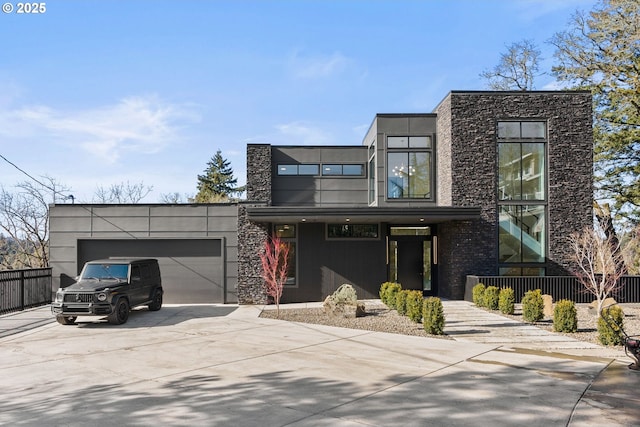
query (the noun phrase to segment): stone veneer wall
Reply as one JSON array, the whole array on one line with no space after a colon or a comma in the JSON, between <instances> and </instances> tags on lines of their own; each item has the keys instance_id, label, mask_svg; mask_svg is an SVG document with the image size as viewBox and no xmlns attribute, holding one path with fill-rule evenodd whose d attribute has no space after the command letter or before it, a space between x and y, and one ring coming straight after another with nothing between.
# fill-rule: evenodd
<instances>
[{"instance_id":1,"label":"stone veneer wall","mask_svg":"<svg viewBox=\"0 0 640 427\"><path fill-rule=\"evenodd\" d=\"M272 177L271 145L265 144L249 144L247 147L247 175L246 192L248 201L256 201L264 203L271 204L272 197L271 193Z\"/></svg>"},{"instance_id":2,"label":"stone veneer wall","mask_svg":"<svg viewBox=\"0 0 640 427\"><path fill-rule=\"evenodd\" d=\"M572 264L564 239L571 233L592 225L592 149L593 145L591 95L585 92L453 92L435 109L438 116L438 171L451 169L451 181L442 178L438 183L439 201L446 202L450 199L452 206L481 206L481 219L477 221L444 224L439 227L439 239L441 259L447 259L447 265L439 265L441 289L451 298L462 298L464 294L464 277L468 274L497 274L498 243L497 182L497 142L496 137L497 121L507 119L535 119L546 120L548 124L547 170L548 174L547 199L548 203L547 230L548 236L547 275L564 275Z\"/></svg>"},{"instance_id":3,"label":"stone veneer wall","mask_svg":"<svg viewBox=\"0 0 640 427\"><path fill-rule=\"evenodd\" d=\"M239 304L266 304L268 300L264 285L264 281L261 274L261 263L260 256L263 246L269 235L269 224L259 224L251 222L247 219L246 204L241 204L238 209L238 275L237 296Z\"/></svg>"},{"instance_id":4,"label":"stone veneer wall","mask_svg":"<svg viewBox=\"0 0 640 427\"><path fill-rule=\"evenodd\" d=\"M436 184L437 188L436 195L436 202L438 206L453 206L451 198L452 184L452 176L451 165L452 161L451 108L451 99L447 96L436 109L437 117L436 156Z\"/></svg>"},{"instance_id":5,"label":"stone veneer wall","mask_svg":"<svg viewBox=\"0 0 640 427\"><path fill-rule=\"evenodd\" d=\"M237 287L239 304L265 304L268 300L264 287L264 283L261 274L261 261L259 255L265 242L269 235L269 224L260 224L249 221L247 217L247 206L267 206L271 204L271 181L272 177L271 146L266 144L249 144L247 148L247 202L240 204L238 209L238 283Z\"/></svg>"}]
</instances>

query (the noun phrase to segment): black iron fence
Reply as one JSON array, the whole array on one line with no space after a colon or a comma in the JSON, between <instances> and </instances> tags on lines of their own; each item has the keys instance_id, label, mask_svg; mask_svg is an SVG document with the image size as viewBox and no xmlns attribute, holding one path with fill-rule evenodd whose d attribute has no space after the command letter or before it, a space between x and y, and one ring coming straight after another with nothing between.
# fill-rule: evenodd
<instances>
[{"instance_id":1,"label":"black iron fence","mask_svg":"<svg viewBox=\"0 0 640 427\"><path fill-rule=\"evenodd\" d=\"M495 286L499 288L510 287L515 291L516 302L520 302L527 291L531 290L540 289L542 293L551 295L554 301L566 299L579 303L591 303L595 298L592 294L586 291L575 276L524 277L490 276L467 276L465 294L465 300L471 301L471 289L480 282L487 286ZM621 303L640 303L640 276L624 276L620 279L621 289L617 294L611 296Z\"/></svg>"},{"instance_id":2,"label":"black iron fence","mask_svg":"<svg viewBox=\"0 0 640 427\"><path fill-rule=\"evenodd\" d=\"M0 271L0 314L23 310L27 308L41 305L48 304L52 301L52 275L51 268L36 268L34 269L27 269Z\"/></svg>"}]
</instances>

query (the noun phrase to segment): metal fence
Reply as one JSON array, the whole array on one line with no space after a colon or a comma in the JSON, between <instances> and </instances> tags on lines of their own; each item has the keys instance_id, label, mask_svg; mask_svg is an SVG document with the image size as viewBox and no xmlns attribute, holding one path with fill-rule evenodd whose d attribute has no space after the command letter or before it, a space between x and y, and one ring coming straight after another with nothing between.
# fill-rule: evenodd
<instances>
[{"instance_id":1,"label":"metal fence","mask_svg":"<svg viewBox=\"0 0 640 427\"><path fill-rule=\"evenodd\" d=\"M471 300L471 291L474 286L479 283L500 288L510 287L514 290L516 302L520 302L527 291L531 290L540 289L542 293L552 295L554 301L566 299L579 303L591 303L595 298L592 294L586 291L575 276L522 277L492 276L467 276L465 292L465 300ZM640 276L624 276L619 280L622 286L619 292L611 296L621 303L640 303Z\"/></svg>"},{"instance_id":2,"label":"metal fence","mask_svg":"<svg viewBox=\"0 0 640 427\"><path fill-rule=\"evenodd\" d=\"M0 314L23 310L27 308L41 305L48 304L52 301L52 273L51 268L36 268L34 269L27 269L0 271Z\"/></svg>"}]
</instances>

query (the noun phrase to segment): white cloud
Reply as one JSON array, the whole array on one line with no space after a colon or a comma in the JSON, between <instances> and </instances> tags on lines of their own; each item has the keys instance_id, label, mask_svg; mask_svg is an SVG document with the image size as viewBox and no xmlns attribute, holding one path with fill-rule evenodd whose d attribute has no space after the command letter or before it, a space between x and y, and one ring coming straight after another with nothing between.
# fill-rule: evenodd
<instances>
[{"instance_id":1,"label":"white cloud","mask_svg":"<svg viewBox=\"0 0 640 427\"><path fill-rule=\"evenodd\" d=\"M339 52L335 52L330 55L324 55L306 56L297 51L291 55L289 62L289 66L294 77L301 79L318 79L330 77L344 72L350 65L352 61L348 58Z\"/></svg>"},{"instance_id":2,"label":"white cloud","mask_svg":"<svg viewBox=\"0 0 640 427\"><path fill-rule=\"evenodd\" d=\"M333 143L334 139L332 135L324 130L316 127L311 126L302 122L292 122L287 124L275 125L276 128L284 139L292 141L290 143L298 145L327 145Z\"/></svg>"},{"instance_id":3,"label":"white cloud","mask_svg":"<svg viewBox=\"0 0 640 427\"><path fill-rule=\"evenodd\" d=\"M195 121L199 118L188 110L178 105L166 103L153 96L124 98L117 103L97 108L78 111L68 111L42 106L27 106L16 110L0 112L4 118L0 120L0 133L10 137L18 137L45 138L60 145L81 148L91 155L109 163L115 163L124 152L154 153L160 151L176 138L179 124L186 121Z\"/></svg>"}]
</instances>

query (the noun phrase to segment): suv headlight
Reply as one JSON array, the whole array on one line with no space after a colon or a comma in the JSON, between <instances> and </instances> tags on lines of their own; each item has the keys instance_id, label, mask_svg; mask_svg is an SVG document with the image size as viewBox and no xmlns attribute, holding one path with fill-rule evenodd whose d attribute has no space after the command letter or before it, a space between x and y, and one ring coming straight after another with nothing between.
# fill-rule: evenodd
<instances>
[{"instance_id":1,"label":"suv headlight","mask_svg":"<svg viewBox=\"0 0 640 427\"><path fill-rule=\"evenodd\" d=\"M97 294L97 299L99 302L103 302L107 300L107 294L105 292L101 292Z\"/></svg>"},{"instance_id":2,"label":"suv headlight","mask_svg":"<svg viewBox=\"0 0 640 427\"><path fill-rule=\"evenodd\" d=\"M55 298L55 302L63 302L64 294L65 293L61 290L58 290L56 293Z\"/></svg>"}]
</instances>

